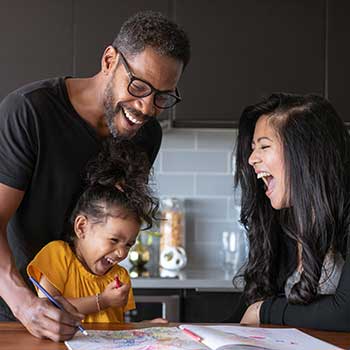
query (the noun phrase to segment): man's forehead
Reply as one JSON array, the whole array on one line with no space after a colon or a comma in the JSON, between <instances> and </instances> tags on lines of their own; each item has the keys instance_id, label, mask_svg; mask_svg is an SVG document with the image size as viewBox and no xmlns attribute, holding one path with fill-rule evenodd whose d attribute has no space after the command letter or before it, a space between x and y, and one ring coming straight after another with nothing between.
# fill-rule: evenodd
<instances>
[{"instance_id":1,"label":"man's forehead","mask_svg":"<svg viewBox=\"0 0 350 350\"><path fill-rule=\"evenodd\" d=\"M158 53L155 49L149 47L139 53L134 55L127 59L132 72L137 77L149 81L156 89L165 90L164 86L160 87L156 85L160 84L168 86L168 89L172 89L176 87L182 73L183 63L178 59Z\"/></svg>"}]
</instances>

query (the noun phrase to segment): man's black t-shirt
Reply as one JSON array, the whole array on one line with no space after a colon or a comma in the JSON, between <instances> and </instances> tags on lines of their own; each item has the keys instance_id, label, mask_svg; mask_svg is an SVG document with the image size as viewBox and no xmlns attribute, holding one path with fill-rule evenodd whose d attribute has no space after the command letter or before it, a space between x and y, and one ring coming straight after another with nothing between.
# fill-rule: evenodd
<instances>
[{"instance_id":1,"label":"man's black t-shirt","mask_svg":"<svg viewBox=\"0 0 350 350\"><path fill-rule=\"evenodd\" d=\"M27 85L7 96L0 105L0 183L26 192L24 197L15 214L11 219L7 228L9 244L15 258L16 266L26 280L25 270L28 263L43 246L53 240L62 239L64 234L63 229L66 217L81 188L84 169L87 162L99 152L101 140L94 129L83 119L76 112L70 102L67 92L64 77L37 82ZM162 134L160 125L153 117L140 131L133 140L144 148L153 164L160 146ZM0 305L0 320L5 320L13 317L2 299Z\"/></svg>"}]
</instances>

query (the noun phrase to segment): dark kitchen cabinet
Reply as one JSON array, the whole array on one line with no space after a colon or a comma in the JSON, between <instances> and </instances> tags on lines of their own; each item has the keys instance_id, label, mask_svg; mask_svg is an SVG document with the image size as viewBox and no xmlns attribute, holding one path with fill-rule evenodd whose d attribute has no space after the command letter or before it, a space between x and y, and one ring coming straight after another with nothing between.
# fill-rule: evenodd
<instances>
[{"instance_id":1,"label":"dark kitchen cabinet","mask_svg":"<svg viewBox=\"0 0 350 350\"><path fill-rule=\"evenodd\" d=\"M160 288L148 289L142 289L134 288L133 291L135 296L136 306L136 310L130 311L126 316L127 321L134 322L151 319L159 317L163 317L173 322L180 322L195 323L200 322L215 323L222 322L229 319L230 322L239 323L246 309L246 307L241 297L242 293L223 291L207 291L191 289L164 289Z\"/></svg>"},{"instance_id":2,"label":"dark kitchen cabinet","mask_svg":"<svg viewBox=\"0 0 350 350\"><path fill-rule=\"evenodd\" d=\"M138 0L126 1L104 0L102 2L94 0L74 0L74 17L75 27L74 40L75 62L75 72L77 76L91 76L99 71L101 63L101 58L105 48L112 43L118 33L123 22L129 17L139 11L146 10L150 10L159 11L171 17L171 2L162 0Z\"/></svg>"},{"instance_id":3,"label":"dark kitchen cabinet","mask_svg":"<svg viewBox=\"0 0 350 350\"><path fill-rule=\"evenodd\" d=\"M315 0L303 1L288 0L284 1L276 0L262 1L258 0L214 1L209 0L195 1L176 0L176 19L189 33L192 44L192 59L182 79L180 86L184 101L176 107L175 126L184 127L231 127L236 125L244 106L257 102L261 97L276 91L285 91L299 93L306 93L310 92L323 94L325 79L325 1ZM338 12L343 11L342 6L338 6Z\"/></svg>"},{"instance_id":4,"label":"dark kitchen cabinet","mask_svg":"<svg viewBox=\"0 0 350 350\"><path fill-rule=\"evenodd\" d=\"M73 71L73 33L72 0L49 1L39 0L24 1L20 0L1 0L0 5L0 40L1 44L0 57L0 100L11 91L29 82L61 75L71 75Z\"/></svg>"},{"instance_id":5,"label":"dark kitchen cabinet","mask_svg":"<svg viewBox=\"0 0 350 350\"><path fill-rule=\"evenodd\" d=\"M299 93L319 93L328 97L344 120L349 123L350 117L347 108L347 86L350 79L350 49L347 43L350 35L350 25L348 19L350 12L350 2L346 0L265 0L219 0L214 2L210 0L193 1L177 0L134 0L129 2L85 0L44 1L2 0L0 4L0 38L2 46L0 52L0 100L8 93L26 83L55 76L72 75L79 77L91 76L99 71L101 57L106 46L113 41L123 21L137 11L148 9L161 11L179 23L189 34L192 46L192 59L180 82L180 90L184 100L173 111L163 113L163 117L174 119L174 127L235 127L244 107L275 91L287 91Z\"/></svg>"},{"instance_id":6,"label":"dark kitchen cabinet","mask_svg":"<svg viewBox=\"0 0 350 350\"><path fill-rule=\"evenodd\" d=\"M183 291L182 314L182 322L199 323L199 322L214 323L219 323L229 319L230 322L239 323L246 309L246 307L243 302L241 293L212 291L213 292L205 291L198 291L189 289Z\"/></svg>"},{"instance_id":7,"label":"dark kitchen cabinet","mask_svg":"<svg viewBox=\"0 0 350 350\"><path fill-rule=\"evenodd\" d=\"M348 101L349 101L350 63L350 49L349 45L350 31L350 24L349 20L350 10L350 2L346 0L328 0L328 34L327 38L328 42L327 51L328 55L327 60L327 65L328 97L343 120L350 124L350 117Z\"/></svg>"}]
</instances>

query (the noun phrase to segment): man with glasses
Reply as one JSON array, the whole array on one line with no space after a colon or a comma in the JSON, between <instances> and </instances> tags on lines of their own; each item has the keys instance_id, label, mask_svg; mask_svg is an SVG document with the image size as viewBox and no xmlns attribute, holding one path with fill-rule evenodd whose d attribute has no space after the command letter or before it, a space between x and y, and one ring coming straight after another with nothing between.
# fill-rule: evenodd
<instances>
[{"instance_id":1,"label":"man with glasses","mask_svg":"<svg viewBox=\"0 0 350 350\"><path fill-rule=\"evenodd\" d=\"M136 14L125 22L113 44L107 47L102 57L100 72L89 78L56 78L29 84L8 95L0 105L0 295L3 301L0 305L0 321L18 319L33 335L59 341L71 338L76 330L76 324L84 317L64 300L60 300L67 312L54 308L47 300L39 299L28 286L25 270L27 264L41 248L50 241L64 238L64 220L82 185L81 175L88 160L98 153L102 141L111 135L115 138L131 138L144 148L153 164L161 143L161 129L156 118L163 110L172 107L181 100L177 85L190 56L189 40L183 30L160 14L148 11Z\"/></svg>"}]
</instances>

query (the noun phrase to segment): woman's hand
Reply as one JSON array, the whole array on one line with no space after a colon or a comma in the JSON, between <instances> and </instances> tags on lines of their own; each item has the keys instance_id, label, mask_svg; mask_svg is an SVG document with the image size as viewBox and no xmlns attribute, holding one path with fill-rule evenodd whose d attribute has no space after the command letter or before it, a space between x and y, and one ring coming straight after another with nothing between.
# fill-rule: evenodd
<instances>
[{"instance_id":1,"label":"woman's hand","mask_svg":"<svg viewBox=\"0 0 350 350\"><path fill-rule=\"evenodd\" d=\"M252 304L250 305L243 316L240 322L242 324L252 325L253 324L259 324L260 322L260 309L263 302L264 301L259 301Z\"/></svg>"},{"instance_id":2,"label":"woman's hand","mask_svg":"<svg viewBox=\"0 0 350 350\"><path fill-rule=\"evenodd\" d=\"M157 318L150 320L145 320L141 322L157 323L165 324L169 323L169 321L163 318Z\"/></svg>"}]
</instances>

